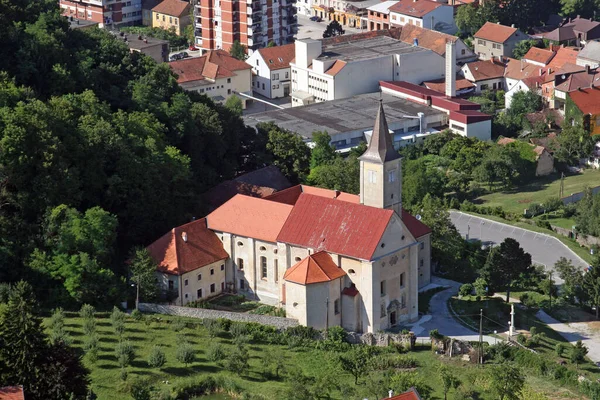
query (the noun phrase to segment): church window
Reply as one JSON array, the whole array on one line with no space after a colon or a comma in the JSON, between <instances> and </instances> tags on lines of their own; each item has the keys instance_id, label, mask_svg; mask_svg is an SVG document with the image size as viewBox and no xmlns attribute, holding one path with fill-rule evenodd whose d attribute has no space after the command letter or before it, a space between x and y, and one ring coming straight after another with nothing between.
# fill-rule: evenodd
<instances>
[{"instance_id":1,"label":"church window","mask_svg":"<svg viewBox=\"0 0 600 400\"><path fill-rule=\"evenodd\" d=\"M263 279L267 279L267 258L263 256L264 257L260 257L261 271L261 278Z\"/></svg>"},{"instance_id":2,"label":"church window","mask_svg":"<svg viewBox=\"0 0 600 400\"><path fill-rule=\"evenodd\" d=\"M242 279L240 279L239 282L239 286L241 290L244 290L245 288L245 281Z\"/></svg>"},{"instance_id":3,"label":"church window","mask_svg":"<svg viewBox=\"0 0 600 400\"><path fill-rule=\"evenodd\" d=\"M380 286L381 296L382 297L386 295L386 281L384 280L380 282Z\"/></svg>"},{"instance_id":4,"label":"church window","mask_svg":"<svg viewBox=\"0 0 600 400\"><path fill-rule=\"evenodd\" d=\"M391 184L391 182L395 182L396 178L396 170L394 169L395 170L390 170L388 173L388 180Z\"/></svg>"},{"instance_id":5,"label":"church window","mask_svg":"<svg viewBox=\"0 0 600 400\"><path fill-rule=\"evenodd\" d=\"M240 258L238 258L237 261L237 265L239 270L243 270L244 266L244 260Z\"/></svg>"},{"instance_id":6,"label":"church window","mask_svg":"<svg viewBox=\"0 0 600 400\"><path fill-rule=\"evenodd\" d=\"M377 177L376 172L372 170L368 170L368 173L369 183L377 183Z\"/></svg>"},{"instance_id":7,"label":"church window","mask_svg":"<svg viewBox=\"0 0 600 400\"><path fill-rule=\"evenodd\" d=\"M422 258L420 261L420 267L423 267L424 265L424 261Z\"/></svg>"},{"instance_id":8,"label":"church window","mask_svg":"<svg viewBox=\"0 0 600 400\"><path fill-rule=\"evenodd\" d=\"M276 254L278 253L278 249L276 247L274 250L273 248L273 253Z\"/></svg>"},{"instance_id":9,"label":"church window","mask_svg":"<svg viewBox=\"0 0 600 400\"><path fill-rule=\"evenodd\" d=\"M349 269L348 272L350 275L354 275L355 274L355 270L353 269Z\"/></svg>"},{"instance_id":10,"label":"church window","mask_svg":"<svg viewBox=\"0 0 600 400\"><path fill-rule=\"evenodd\" d=\"M386 317L386 308L385 303L382 302L381 304L381 308L380 313L382 314L379 316L383 318L385 315Z\"/></svg>"},{"instance_id":11,"label":"church window","mask_svg":"<svg viewBox=\"0 0 600 400\"><path fill-rule=\"evenodd\" d=\"M238 241L237 244L239 247L243 247L244 245L244 243L240 241Z\"/></svg>"},{"instance_id":12,"label":"church window","mask_svg":"<svg viewBox=\"0 0 600 400\"><path fill-rule=\"evenodd\" d=\"M197 280L200 281L202 280L202 274L198 274L197 276Z\"/></svg>"},{"instance_id":13,"label":"church window","mask_svg":"<svg viewBox=\"0 0 600 400\"><path fill-rule=\"evenodd\" d=\"M404 294L402 294L401 299L401 307L402 309L406 308L406 295Z\"/></svg>"},{"instance_id":14,"label":"church window","mask_svg":"<svg viewBox=\"0 0 600 400\"><path fill-rule=\"evenodd\" d=\"M260 246L259 250L262 251L266 251L266 247L264 246Z\"/></svg>"},{"instance_id":15,"label":"church window","mask_svg":"<svg viewBox=\"0 0 600 400\"><path fill-rule=\"evenodd\" d=\"M184 286L188 286L188 279L185 279L184 282Z\"/></svg>"},{"instance_id":16,"label":"church window","mask_svg":"<svg viewBox=\"0 0 600 400\"><path fill-rule=\"evenodd\" d=\"M421 242L420 245L420 249L423 250L424 250L425 246L424 242Z\"/></svg>"},{"instance_id":17,"label":"church window","mask_svg":"<svg viewBox=\"0 0 600 400\"><path fill-rule=\"evenodd\" d=\"M276 258L274 261L274 278L275 282L278 282L278 261Z\"/></svg>"},{"instance_id":18,"label":"church window","mask_svg":"<svg viewBox=\"0 0 600 400\"><path fill-rule=\"evenodd\" d=\"M334 302L334 312L336 315L340 313L340 300L338 299L337 298Z\"/></svg>"},{"instance_id":19,"label":"church window","mask_svg":"<svg viewBox=\"0 0 600 400\"><path fill-rule=\"evenodd\" d=\"M214 268L211 268L210 271L210 275L214 275Z\"/></svg>"},{"instance_id":20,"label":"church window","mask_svg":"<svg viewBox=\"0 0 600 400\"><path fill-rule=\"evenodd\" d=\"M301 261L301 258L299 257L295 257L295 261L297 262Z\"/></svg>"},{"instance_id":21,"label":"church window","mask_svg":"<svg viewBox=\"0 0 600 400\"><path fill-rule=\"evenodd\" d=\"M404 281L405 273L401 273L400 276L400 286L401 288L404 287Z\"/></svg>"}]
</instances>

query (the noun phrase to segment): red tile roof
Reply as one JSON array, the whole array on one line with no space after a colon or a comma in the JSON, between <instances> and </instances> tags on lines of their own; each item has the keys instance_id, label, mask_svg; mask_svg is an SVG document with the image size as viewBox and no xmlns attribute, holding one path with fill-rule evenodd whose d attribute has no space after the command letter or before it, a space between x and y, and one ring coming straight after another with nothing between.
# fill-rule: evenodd
<instances>
[{"instance_id":1,"label":"red tile roof","mask_svg":"<svg viewBox=\"0 0 600 400\"><path fill-rule=\"evenodd\" d=\"M329 252L366 260L371 259L384 232L393 214L392 210L381 209L358 204L302 193L299 197L278 236L277 241L314 249L319 251L324 250Z\"/></svg>"},{"instance_id":2,"label":"red tile roof","mask_svg":"<svg viewBox=\"0 0 600 400\"><path fill-rule=\"evenodd\" d=\"M452 120L460 122L464 124L468 124L490 120L492 119L492 116L476 110L462 110L460 111L450 111L449 117L451 121Z\"/></svg>"},{"instance_id":3,"label":"red tile roof","mask_svg":"<svg viewBox=\"0 0 600 400\"><path fill-rule=\"evenodd\" d=\"M206 217L209 229L236 234L241 236L250 237L271 242L276 242L277 238L293 207L290 205L242 195L236 195L231 199Z\"/></svg>"},{"instance_id":4,"label":"red tile roof","mask_svg":"<svg viewBox=\"0 0 600 400\"><path fill-rule=\"evenodd\" d=\"M572 48L560 47L556 52L556 54L549 64L548 63L548 68L555 70L562 68L566 64L570 64L575 65L579 51Z\"/></svg>"},{"instance_id":5,"label":"red tile roof","mask_svg":"<svg viewBox=\"0 0 600 400\"><path fill-rule=\"evenodd\" d=\"M474 37L480 39L489 40L493 42L499 43L503 43L509 39L518 29L490 22L487 22L475 33Z\"/></svg>"},{"instance_id":6,"label":"red tile roof","mask_svg":"<svg viewBox=\"0 0 600 400\"><path fill-rule=\"evenodd\" d=\"M0 400L23 400L25 399L24 395L24 391L22 386L6 386L8 387L4 387L0 388Z\"/></svg>"},{"instance_id":7,"label":"red tile roof","mask_svg":"<svg viewBox=\"0 0 600 400\"><path fill-rule=\"evenodd\" d=\"M422 82L426 88L437 91L441 93L445 93L445 78L435 80ZM457 91L476 87L476 85L465 78L461 75L457 75L455 82L456 86L455 87Z\"/></svg>"},{"instance_id":8,"label":"red tile roof","mask_svg":"<svg viewBox=\"0 0 600 400\"><path fill-rule=\"evenodd\" d=\"M494 60L487 61L477 61L465 64L470 71L476 81L501 78L504 76L505 68L504 64Z\"/></svg>"},{"instance_id":9,"label":"red tile roof","mask_svg":"<svg viewBox=\"0 0 600 400\"><path fill-rule=\"evenodd\" d=\"M282 69L290 67L290 62L294 59L295 55L295 44L289 44L285 45L263 48L258 50L259 54L261 55L267 66L271 70L275 70Z\"/></svg>"},{"instance_id":10,"label":"red tile roof","mask_svg":"<svg viewBox=\"0 0 600 400\"><path fill-rule=\"evenodd\" d=\"M451 41L455 42L459 39L457 37L433 30L422 28L412 24L408 24L401 27L400 38L401 41L412 45L415 38L418 39L418 46L429 49L444 57L446 50L446 42Z\"/></svg>"},{"instance_id":11,"label":"red tile roof","mask_svg":"<svg viewBox=\"0 0 600 400\"><path fill-rule=\"evenodd\" d=\"M180 17L185 14L189 13L190 3L185 1L179 0L164 0L151 10L151 11L176 17Z\"/></svg>"},{"instance_id":12,"label":"red tile roof","mask_svg":"<svg viewBox=\"0 0 600 400\"><path fill-rule=\"evenodd\" d=\"M207 78L214 80L220 78L230 77L235 75L235 71L251 69L253 67L248 64L233 57L223 50L212 50L203 56L176 61L169 63L171 70L178 75L177 82L182 83L200 80Z\"/></svg>"},{"instance_id":13,"label":"red tile roof","mask_svg":"<svg viewBox=\"0 0 600 400\"><path fill-rule=\"evenodd\" d=\"M336 199L356 204L359 204L360 200L359 196L343 192L327 189L303 185L297 185L295 186L278 192L265 198L268 200L293 205L296 203L301 193L305 193L332 199Z\"/></svg>"},{"instance_id":14,"label":"red tile roof","mask_svg":"<svg viewBox=\"0 0 600 400\"><path fill-rule=\"evenodd\" d=\"M428 234L432 232L430 228L406 211L407 210L402 209L402 220L406 226L413 236L417 239Z\"/></svg>"},{"instance_id":15,"label":"red tile roof","mask_svg":"<svg viewBox=\"0 0 600 400\"><path fill-rule=\"evenodd\" d=\"M283 278L287 281L304 285L327 282L340 278L346 275L345 271L336 265L329 254L325 251L321 251L308 256L286 271Z\"/></svg>"},{"instance_id":16,"label":"red tile roof","mask_svg":"<svg viewBox=\"0 0 600 400\"><path fill-rule=\"evenodd\" d=\"M341 60L336 60L332 65L325 73L331 76L335 76L345 67L347 63Z\"/></svg>"},{"instance_id":17,"label":"red tile roof","mask_svg":"<svg viewBox=\"0 0 600 400\"><path fill-rule=\"evenodd\" d=\"M528 63L524 60L518 60L511 58L506 58L506 63L505 76L512 79L521 80L532 77L548 75L546 74L547 69L538 65Z\"/></svg>"},{"instance_id":18,"label":"red tile roof","mask_svg":"<svg viewBox=\"0 0 600 400\"><path fill-rule=\"evenodd\" d=\"M354 297L359 294L359 292L356 288L354 284L351 284L353 285L349 287L345 287L342 291L342 295L348 295L346 296Z\"/></svg>"},{"instance_id":19,"label":"red tile roof","mask_svg":"<svg viewBox=\"0 0 600 400\"><path fill-rule=\"evenodd\" d=\"M594 88L582 89L573 91L569 93L571 99L582 113L592 115L600 115L600 88L596 87L592 87Z\"/></svg>"},{"instance_id":20,"label":"red tile roof","mask_svg":"<svg viewBox=\"0 0 600 400\"><path fill-rule=\"evenodd\" d=\"M421 400L420 396L415 388L411 388L410 390L404 393L395 396L382 399L383 400Z\"/></svg>"},{"instance_id":21,"label":"red tile roof","mask_svg":"<svg viewBox=\"0 0 600 400\"><path fill-rule=\"evenodd\" d=\"M206 220L205 218L174 228L146 248L158 266L158 271L176 275L180 275L194 270L218 261L226 259L228 255L223 248L222 244L217 235L207 228ZM187 243L184 239L184 232L187 237Z\"/></svg>"},{"instance_id":22,"label":"red tile roof","mask_svg":"<svg viewBox=\"0 0 600 400\"><path fill-rule=\"evenodd\" d=\"M438 2L427 0L419 0L415 2L414 0L401 0L390 8L390 12L398 13L404 15L408 15L414 17L421 18L432 11L444 5L444 4Z\"/></svg>"},{"instance_id":23,"label":"red tile roof","mask_svg":"<svg viewBox=\"0 0 600 400\"><path fill-rule=\"evenodd\" d=\"M555 52L547 49L543 49L535 47L531 47L529 51L523 57L523 59L541 63L545 65L549 64L549 63L553 58L556 54Z\"/></svg>"}]
</instances>

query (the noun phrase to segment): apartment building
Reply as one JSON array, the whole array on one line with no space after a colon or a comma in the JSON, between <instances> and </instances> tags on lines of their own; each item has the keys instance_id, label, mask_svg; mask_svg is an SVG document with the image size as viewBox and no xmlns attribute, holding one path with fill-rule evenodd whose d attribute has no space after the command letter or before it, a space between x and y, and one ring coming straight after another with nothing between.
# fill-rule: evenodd
<instances>
[{"instance_id":1,"label":"apartment building","mask_svg":"<svg viewBox=\"0 0 600 400\"><path fill-rule=\"evenodd\" d=\"M232 0L194 0L194 22L196 46L206 50L222 49L228 51L234 42L238 41L248 49L249 54L258 49L265 47L271 42L281 45L293 42L293 36L297 31L296 0L247 0L243 2Z\"/></svg>"},{"instance_id":2,"label":"apartment building","mask_svg":"<svg viewBox=\"0 0 600 400\"><path fill-rule=\"evenodd\" d=\"M109 26L114 27L130 25L142 22L142 0L131 0L118 2L114 0L59 0L59 5L63 15L81 20L97 22L99 27Z\"/></svg>"},{"instance_id":3,"label":"apartment building","mask_svg":"<svg viewBox=\"0 0 600 400\"><path fill-rule=\"evenodd\" d=\"M189 2L181 0L164 0L152 9L152 26L167 30L173 30L178 35L183 35L185 32L185 28L191 24L191 17L190 13L191 7Z\"/></svg>"},{"instance_id":4,"label":"apartment building","mask_svg":"<svg viewBox=\"0 0 600 400\"><path fill-rule=\"evenodd\" d=\"M444 76L444 58L431 50L401 42L388 36L388 31L377 31L320 40L303 39L295 42L295 60L290 63L292 78L292 107L331 100L347 98L355 95L374 92L379 89L379 81L402 80L417 84L427 80L439 79Z\"/></svg>"},{"instance_id":5,"label":"apartment building","mask_svg":"<svg viewBox=\"0 0 600 400\"><path fill-rule=\"evenodd\" d=\"M374 6L380 2L380 0L365 0L361 1L345 0L312 0L312 15L320 17L325 21L337 21L343 26L354 28L367 29L367 24L368 8Z\"/></svg>"},{"instance_id":6,"label":"apartment building","mask_svg":"<svg viewBox=\"0 0 600 400\"><path fill-rule=\"evenodd\" d=\"M518 42L529 39L530 37L513 26L511 27L487 22L475 33L473 42L475 53L483 60L488 60L494 57L512 57L514 48Z\"/></svg>"}]
</instances>

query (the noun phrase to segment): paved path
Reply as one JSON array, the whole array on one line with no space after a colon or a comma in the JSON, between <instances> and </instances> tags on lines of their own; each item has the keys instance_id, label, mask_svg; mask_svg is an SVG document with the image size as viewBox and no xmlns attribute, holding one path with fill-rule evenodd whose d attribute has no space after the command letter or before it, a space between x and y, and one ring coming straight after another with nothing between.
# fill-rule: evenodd
<instances>
[{"instance_id":1,"label":"paved path","mask_svg":"<svg viewBox=\"0 0 600 400\"><path fill-rule=\"evenodd\" d=\"M429 338L429 330L437 329L441 334L464 341L479 341L479 336L477 332L462 325L452 317L448 308L447 303L452 296L457 294L461 283L436 277L432 277L432 283L449 288L435 294L431 299L429 308L432 315L425 315L416 323L411 325L411 330L414 332L418 339ZM484 335L483 339L490 344L496 343L499 339L490 336Z\"/></svg>"},{"instance_id":2,"label":"paved path","mask_svg":"<svg viewBox=\"0 0 600 400\"><path fill-rule=\"evenodd\" d=\"M456 211L450 211L450 218L460 233L465 237L468 233L469 239L476 239L489 244L496 245L500 244L505 238L510 237L518 241L523 249L532 255L533 262L543 265L547 268L553 268L554 264L561 257L572 260L573 264L586 268L588 264L558 239L549 235L528 230L501 223L491 220ZM563 283L557 279L558 283Z\"/></svg>"},{"instance_id":3,"label":"paved path","mask_svg":"<svg viewBox=\"0 0 600 400\"><path fill-rule=\"evenodd\" d=\"M309 17L305 15L299 14L297 15L298 23L298 32L296 35L296 39L321 39L324 37L322 35L330 21L324 20L321 22L311 21ZM347 27L343 27L346 34L357 33L362 31L359 29Z\"/></svg>"},{"instance_id":4,"label":"paved path","mask_svg":"<svg viewBox=\"0 0 600 400\"><path fill-rule=\"evenodd\" d=\"M574 345L579 339L586 345L589 350L587 356L589 358L595 363L600 362L600 335L597 333L590 330L587 324L583 322L566 324L555 319L542 310L540 310L535 316L551 328L557 332L568 341Z\"/></svg>"}]
</instances>

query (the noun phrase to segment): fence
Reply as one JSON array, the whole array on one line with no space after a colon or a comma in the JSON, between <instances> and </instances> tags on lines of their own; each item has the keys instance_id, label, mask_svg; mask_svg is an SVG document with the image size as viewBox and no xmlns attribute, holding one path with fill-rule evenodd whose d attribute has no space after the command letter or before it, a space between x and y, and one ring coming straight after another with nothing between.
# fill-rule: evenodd
<instances>
[{"instance_id":1,"label":"fence","mask_svg":"<svg viewBox=\"0 0 600 400\"><path fill-rule=\"evenodd\" d=\"M253 322L265 325L273 326L279 329L293 327L299 325L298 320L287 318L253 314L232 312L216 310L176 306L147 303L140 303L139 306L140 311L187 317L204 319L207 318L222 318L240 322Z\"/></svg>"},{"instance_id":2,"label":"fence","mask_svg":"<svg viewBox=\"0 0 600 400\"><path fill-rule=\"evenodd\" d=\"M581 191L583 192L578 192L565 197L561 198L562 201L565 205L578 202L579 201L584 197L585 193L585 191ZM598 187L591 188L592 194L596 194L600 193L600 186L596 186Z\"/></svg>"}]
</instances>

